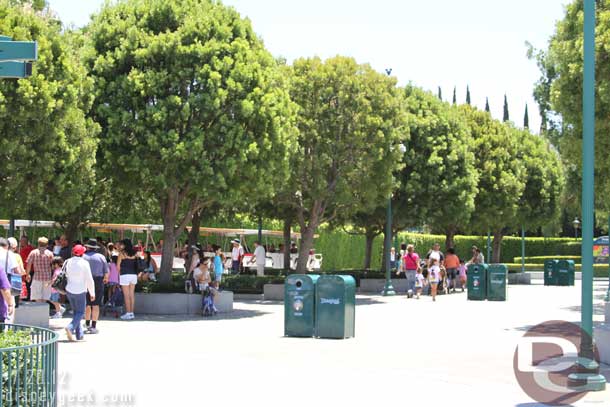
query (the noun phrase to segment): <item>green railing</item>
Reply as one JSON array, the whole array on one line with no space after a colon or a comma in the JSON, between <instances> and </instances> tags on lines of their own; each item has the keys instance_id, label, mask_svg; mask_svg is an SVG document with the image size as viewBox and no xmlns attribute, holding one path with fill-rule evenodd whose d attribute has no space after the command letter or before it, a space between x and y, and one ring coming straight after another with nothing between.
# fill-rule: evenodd
<instances>
[{"instance_id":1,"label":"green railing","mask_svg":"<svg viewBox=\"0 0 610 407\"><path fill-rule=\"evenodd\" d=\"M0 337L4 335L9 343L14 342L25 343L19 346L0 348L0 364L1 390L0 407L20 407L24 406L33 407L37 406L50 407L57 406L57 373L58 334L50 330L31 326L4 324L0 324Z\"/></svg>"}]
</instances>

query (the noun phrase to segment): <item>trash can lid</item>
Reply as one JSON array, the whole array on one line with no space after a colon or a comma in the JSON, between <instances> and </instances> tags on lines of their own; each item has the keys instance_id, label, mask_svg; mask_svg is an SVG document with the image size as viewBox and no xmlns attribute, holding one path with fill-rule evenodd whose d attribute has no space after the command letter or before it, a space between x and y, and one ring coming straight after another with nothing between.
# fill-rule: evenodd
<instances>
[{"instance_id":1,"label":"trash can lid","mask_svg":"<svg viewBox=\"0 0 610 407\"><path fill-rule=\"evenodd\" d=\"M356 285L356 281L352 276L348 275L324 275L319 278L319 283L328 282L333 281L338 284L342 284L346 286L351 286L355 287Z\"/></svg>"},{"instance_id":2,"label":"trash can lid","mask_svg":"<svg viewBox=\"0 0 610 407\"><path fill-rule=\"evenodd\" d=\"M316 284L317 281L320 277L320 275L314 274L293 274L286 277L285 282L286 285L296 285L300 288L299 282L304 285L312 286Z\"/></svg>"}]
</instances>

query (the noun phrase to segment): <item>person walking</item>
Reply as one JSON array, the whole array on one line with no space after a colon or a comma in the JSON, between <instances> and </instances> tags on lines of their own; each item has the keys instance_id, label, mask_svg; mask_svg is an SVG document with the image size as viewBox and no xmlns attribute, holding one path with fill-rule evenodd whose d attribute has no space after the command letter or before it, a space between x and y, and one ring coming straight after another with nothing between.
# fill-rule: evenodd
<instances>
[{"instance_id":1,"label":"person walking","mask_svg":"<svg viewBox=\"0 0 610 407\"><path fill-rule=\"evenodd\" d=\"M81 245L75 245L72 251L73 256L65 264L65 269L67 281L66 290L67 297L73 312L73 317L70 323L64 328L69 341L74 341L74 334L77 340L83 340L84 334L81 325L81 321L84 316L85 312L87 297L87 292L93 301L95 300L95 287L89 262L82 258L86 251L85 247Z\"/></svg>"},{"instance_id":2,"label":"person walking","mask_svg":"<svg viewBox=\"0 0 610 407\"><path fill-rule=\"evenodd\" d=\"M240 264L244 254L244 250L239 239L235 239L230 241L233 245L232 252L232 268L233 274L239 274L240 268Z\"/></svg>"},{"instance_id":3,"label":"person walking","mask_svg":"<svg viewBox=\"0 0 610 407\"><path fill-rule=\"evenodd\" d=\"M219 286L222 279L222 275L224 271L224 255L221 247L217 246L215 249L214 264L213 262L214 268L214 273L215 275L214 282Z\"/></svg>"},{"instance_id":4,"label":"person walking","mask_svg":"<svg viewBox=\"0 0 610 407\"><path fill-rule=\"evenodd\" d=\"M21 291L19 295L15 295L14 297L15 308L18 308L19 306L21 294L23 293L23 288L25 284L23 282L23 278L26 274L24 265L23 261L21 257L17 252L18 242L14 237L9 237L7 240L7 247L5 247L8 251L15 261L17 265L17 270L8 270L8 272L16 275L21 276L22 280L21 287ZM12 289L13 293L16 290Z\"/></svg>"},{"instance_id":5,"label":"person walking","mask_svg":"<svg viewBox=\"0 0 610 407\"><path fill-rule=\"evenodd\" d=\"M253 258L249 261L256 264L256 268L257 276L260 277L264 276L264 273L266 261L266 253L264 248L259 241L254 242L255 248Z\"/></svg>"},{"instance_id":6,"label":"person walking","mask_svg":"<svg viewBox=\"0 0 610 407\"><path fill-rule=\"evenodd\" d=\"M403 257L403 267L405 271L407 282L407 293L409 297L413 295L416 287L416 280L417 271L421 269L420 266L420 259L419 255L415 252L413 243L407 246L407 251Z\"/></svg>"},{"instance_id":7,"label":"person walking","mask_svg":"<svg viewBox=\"0 0 610 407\"><path fill-rule=\"evenodd\" d=\"M117 268L120 275L120 283L123 293L126 312L121 317L122 320L133 320L135 317L134 313L135 299L135 287L137 283L137 278L139 271L137 252L130 239L125 239L119 242L119 246L120 252L117 263Z\"/></svg>"},{"instance_id":8,"label":"person walking","mask_svg":"<svg viewBox=\"0 0 610 407\"><path fill-rule=\"evenodd\" d=\"M47 249L48 244L48 240L45 236L38 239L38 248L32 251L28 257L27 262L27 273L29 278L30 273L33 272L31 287L31 300L38 302L46 302L50 300L51 295L52 267L52 262L54 257L53 252Z\"/></svg>"},{"instance_id":9,"label":"person walking","mask_svg":"<svg viewBox=\"0 0 610 407\"><path fill-rule=\"evenodd\" d=\"M21 258L24 265L24 269L27 270L27 260L30 254L35 248L31 245L30 245L28 237L24 235L20 238L19 249L19 255ZM31 284L31 280L26 272L22 277L22 286L21 299L28 301L30 300L30 296L31 290L30 291Z\"/></svg>"},{"instance_id":10,"label":"person walking","mask_svg":"<svg viewBox=\"0 0 610 407\"><path fill-rule=\"evenodd\" d=\"M65 235L61 235L59 239L60 248L59 251L59 256L63 258L65 260L64 261L68 259L72 256L72 252L70 249L69 241Z\"/></svg>"},{"instance_id":11,"label":"person walking","mask_svg":"<svg viewBox=\"0 0 610 407\"><path fill-rule=\"evenodd\" d=\"M13 253L8 250L8 241L4 238L0 238L0 292L1 296L0 301L0 323L4 323L9 318L11 318L14 312L15 302L11 292L11 283L9 277L10 274L14 274L18 272L18 264Z\"/></svg>"},{"instance_id":12,"label":"person walking","mask_svg":"<svg viewBox=\"0 0 610 407\"><path fill-rule=\"evenodd\" d=\"M99 317L100 306L103 298L104 286L108 281L109 275L109 269L107 260L105 256L99 252L99 247L96 239L91 239L85 244L86 252L83 257L89 264L94 284L95 296L87 295L87 303L85 315L86 334L98 334L97 324Z\"/></svg>"},{"instance_id":13,"label":"person walking","mask_svg":"<svg viewBox=\"0 0 610 407\"><path fill-rule=\"evenodd\" d=\"M460 263L460 258L456 255L454 247L447 250L447 255L445 259L445 265L447 276L447 287L450 292L455 292L457 286L458 278Z\"/></svg>"},{"instance_id":14,"label":"person walking","mask_svg":"<svg viewBox=\"0 0 610 407\"><path fill-rule=\"evenodd\" d=\"M429 281L431 289L431 294L433 301L436 301L436 297L437 293L438 285L440 281L440 274L441 270L438 261L434 258L430 260L430 265L428 270L429 272Z\"/></svg>"}]
</instances>

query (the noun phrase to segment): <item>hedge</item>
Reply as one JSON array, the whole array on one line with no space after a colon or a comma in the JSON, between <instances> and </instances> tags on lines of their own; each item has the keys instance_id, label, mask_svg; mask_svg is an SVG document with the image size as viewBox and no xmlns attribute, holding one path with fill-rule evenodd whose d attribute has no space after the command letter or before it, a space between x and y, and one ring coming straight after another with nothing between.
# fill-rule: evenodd
<instances>
[{"instance_id":1,"label":"hedge","mask_svg":"<svg viewBox=\"0 0 610 407\"><path fill-rule=\"evenodd\" d=\"M609 266L605 264L594 264L594 276L597 278L608 278L609 274ZM544 264L525 264L525 271L528 272L533 271L542 272L544 269ZM521 272L521 263L510 263L506 265L510 272ZM576 263L575 268L576 271L581 271L581 265Z\"/></svg>"},{"instance_id":2,"label":"hedge","mask_svg":"<svg viewBox=\"0 0 610 407\"><path fill-rule=\"evenodd\" d=\"M581 256L554 256L535 256L525 257L525 262L532 264L541 264L548 260L572 260L577 264L581 263ZM522 259L521 257L515 257L513 260L514 263L521 263Z\"/></svg>"},{"instance_id":3,"label":"hedge","mask_svg":"<svg viewBox=\"0 0 610 407\"><path fill-rule=\"evenodd\" d=\"M343 231L322 229L319 233L319 237L315 242L316 252L323 255L323 270L357 269L364 267L365 239L363 235L353 235ZM526 238L526 253L532 256L580 256L581 247L580 242L570 238ZM426 253L433 244L437 242L444 246L445 236L413 233L400 233L398 238L399 242L414 244L417 252L421 255ZM456 236L454 240L457 254L461 257L469 258L473 244L480 247L486 256L487 246L487 236ZM510 263L517 257L521 255L521 237L508 236L502 240L501 262ZM381 260L383 236L379 236L374 240L371 267L378 269L381 265Z\"/></svg>"}]
</instances>

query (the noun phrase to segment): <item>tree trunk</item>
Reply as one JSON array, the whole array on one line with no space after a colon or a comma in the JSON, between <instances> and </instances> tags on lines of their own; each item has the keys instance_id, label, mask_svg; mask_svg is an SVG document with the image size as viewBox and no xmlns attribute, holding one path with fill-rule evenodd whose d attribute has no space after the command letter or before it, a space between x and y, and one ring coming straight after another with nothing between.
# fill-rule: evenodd
<instances>
[{"instance_id":1,"label":"tree trunk","mask_svg":"<svg viewBox=\"0 0 610 407\"><path fill-rule=\"evenodd\" d=\"M454 248L454 239L456 231L454 227L447 227L446 232L445 249L447 250L450 248Z\"/></svg>"},{"instance_id":2,"label":"tree trunk","mask_svg":"<svg viewBox=\"0 0 610 407\"><path fill-rule=\"evenodd\" d=\"M494 233L492 247L493 247L493 251L492 255L493 263L500 263L501 255L501 245L503 238L503 233L501 229L494 231ZM487 259L487 262L489 262L489 259Z\"/></svg>"},{"instance_id":3,"label":"tree trunk","mask_svg":"<svg viewBox=\"0 0 610 407\"><path fill-rule=\"evenodd\" d=\"M192 225L191 230L188 235L188 255L185 264L185 268L188 272L191 266L193 257L193 251L192 246L196 245L198 242L200 232L201 218L202 211L196 211L193 215L191 223Z\"/></svg>"},{"instance_id":4,"label":"tree trunk","mask_svg":"<svg viewBox=\"0 0 610 407\"><path fill-rule=\"evenodd\" d=\"M313 243L315 227L310 226L309 227L301 228L301 239L298 256L297 267L297 274L303 274L307 273L307 262L308 264L310 250L313 248Z\"/></svg>"},{"instance_id":5,"label":"tree trunk","mask_svg":"<svg viewBox=\"0 0 610 407\"><path fill-rule=\"evenodd\" d=\"M72 245L76 238L78 232L79 224L78 222L70 222L68 223L67 223L64 229L64 235L65 235L69 245ZM85 243L87 242L82 242Z\"/></svg>"},{"instance_id":6,"label":"tree trunk","mask_svg":"<svg viewBox=\"0 0 610 407\"><path fill-rule=\"evenodd\" d=\"M286 218L284 221L283 231L284 249L284 254L283 252L284 257L283 268L287 275L290 271L290 259L291 261L290 255L291 233L292 219Z\"/></svg>"},{"instance_id":7,"label":"tree trunk","mask_svg":"<svg viewBox=\"0 0 610 407\"><path fill-rule=\"evenodd\" d=\"M365 246L365 250L364 269L368 271L371 267L372 257L372 253L374 240L376 236L375 234L369 231L368 230L365 234L365 240L366 238Z\"/></svg>"},{"instance_id":8,"label":"tree trunk","mask_svg":"<svg viewBox=\"0 0 610 407\"><path fill-rule=\"evenodd\" d=\"M173 269L174 249L176 240L174 228L175 228L175 216L173 211L165 210L163 214L163 223L164 227L163 234L162 261L161 261L159 281L161 285L166 287L170 285L171 281L171 276Z\"/></svg>"}]
</instances>

